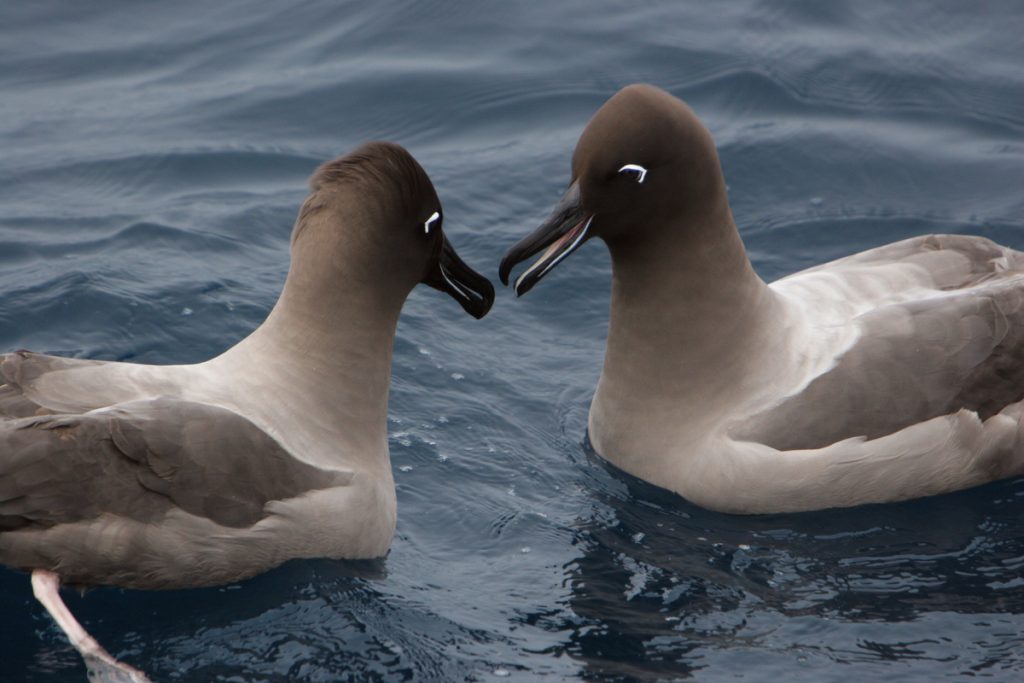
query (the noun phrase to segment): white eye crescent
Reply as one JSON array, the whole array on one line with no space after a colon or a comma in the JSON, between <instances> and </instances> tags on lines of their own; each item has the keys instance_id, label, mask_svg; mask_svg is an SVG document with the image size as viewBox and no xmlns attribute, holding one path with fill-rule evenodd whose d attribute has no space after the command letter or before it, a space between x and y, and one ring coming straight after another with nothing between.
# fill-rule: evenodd
<instances>
[{"instance_id":1,"label":"white eye crescent","mask_svg":"<svg viewBox=\"0 0 1024 683\"><path fill-rule=\"evenodd\" d=\"M425 234L429 234L431 230L433 223L437 221L440 217L440 214L436 211L424 222L424 228Z\"/></svg>"},{"instance_id":2,"label":"white eye crescent","mask_svg":"<svg viewBox=\"0 0 1024 683\"><path fill-rule=\"evenodd\" d=\"M637 164L626 164L619 169L617 173L634 172L638 174L637 183L641 185L644 181L647 173L647 169Z\"/></svg>"}]
</instances>

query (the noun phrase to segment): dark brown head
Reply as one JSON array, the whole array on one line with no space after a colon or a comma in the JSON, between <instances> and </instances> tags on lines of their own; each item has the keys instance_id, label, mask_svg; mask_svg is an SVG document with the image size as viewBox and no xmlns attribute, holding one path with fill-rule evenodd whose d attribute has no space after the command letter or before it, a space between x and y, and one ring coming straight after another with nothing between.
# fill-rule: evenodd
<instances>
[{"instance_id":1,"label":"dark brown head","mask_svg":"<svg viewBox=\"0 0 1024 683\"><path fill-rule=\"evenodd\" d=\"M387 142L370 142L339 158L323 164L310 179L310 193L302 207L292 235L293 262L319 262L319 269L305 268L317 272L342 271L340 279L349 286L373 286L404 289L405 294L420 282L449 294L476 318L484 317L493 302L494 292L491 282L463 263L443 233L443 210L429 177L415 159L402 146Z\"/></svg>"},{"instance_id":2,"label":"dark brown head","mask_svg":"<svg viewBox=\"0 0 1024 683\"><path fill-rule=\"evenodd\" d=\"M572 179L566 193L549 218L539 228L512 247L502 261L499 272L502 282L506 284L514 266L546 247L545 253L516 280L516 295L523 295L554 267L591 237L601 237L614 249L617 243L634 243L656 236L659 231L676 229L720 205L725 191L715 146L709 132L686 104L662 90L650 85L631 85L619 91L600 108L585 128L577 144L572 161Z\"/></svg>"}]
</instances>

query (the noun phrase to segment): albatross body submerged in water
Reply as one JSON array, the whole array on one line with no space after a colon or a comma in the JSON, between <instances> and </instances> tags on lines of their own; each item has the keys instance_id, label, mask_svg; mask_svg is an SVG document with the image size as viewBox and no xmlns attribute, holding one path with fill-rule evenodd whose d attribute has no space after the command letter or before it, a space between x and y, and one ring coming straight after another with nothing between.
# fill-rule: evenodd
<instances>
[{"instance_id":1,"label":"albatross body submerged in water","mask_svg":"<svg viewBox=\"0 0 1024 683\"><path fill-rule=\"evenodd\" d=\"M612 256L611 310L604 367L589 413L589 437L597 453L620 468L710 509L738 513L788 512L902 500L965 488L1024 473L1021 419L1024 395L1024 254L979 237L945 235L914 238L867 251L788 276L768 286L754 273L733 220L715 147L709 132L683 102L652 86L635 85L618 92L592 117L575 148L569 190L548 220L507 252L499 272L506 285L514 265L545 249L543 255L514 281L520 296L591 237L603 238Z\"/></svg>"},{"instance_id":2,"label":"albatross body submerged in water","mask_svg":"<svg viewBox=\"0 0 1024 683\"><path fill-rule=\"evenodd\" d=\"M370 143L318 169L292 232L290 270L281 296L265 322L248 337L216 358L196 365L158 366L61 358L18 351L0 359L0 563L32 572L36 594L92 666L112 666L132 680L145 680L141 673L115 662L74 621L57 594L58 583L168 589L222 584L251 576L294 558L372 558L385 554L396 526L396 500L387 446L386 415L394 334L402 306L410 291L421 282L451 294L475 318L485 315L493 300L493 286L461 261L442 232L441 205L426 173L405 149L391 143Z\"/></svg>"}]
</instances>

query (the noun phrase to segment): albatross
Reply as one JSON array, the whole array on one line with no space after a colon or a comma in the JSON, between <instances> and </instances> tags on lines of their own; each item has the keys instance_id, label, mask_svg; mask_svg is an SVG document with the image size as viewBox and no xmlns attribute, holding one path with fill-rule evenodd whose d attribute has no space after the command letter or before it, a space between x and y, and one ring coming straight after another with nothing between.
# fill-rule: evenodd
<instances>
[{"instance_id":1,"label":"albatross","mask_svg":"<svg viewBox=\"0 0 1024 683\"><path fill-rule=\"evenodd\" d=\"M443 233L443 210L426 172L403 147L376 141L319 167L292 231L290 268L280 297L265 321L247 337L217 357L199 364L159 366L55 357L21 351L0 355L0 563L31 573L34 593L86 659L87 667L111 667L122 680L145 681L144 673L114 660L76 622L59 597L59 584L79 586L113 585L141 589L170 589L224 584L249 577L293 558L373 558L386 553L396 525L396 497L389 459L386 418L394 335L404 300L419 282L448 293L474 318L484 317L494 300L493 286L460 259Z\"/></svg>"},{"instance_id":2,"label":"albatross","mask_svg":"<svg viewBox=\"0 0 1024 683\"><path fill-rule=\"evenodd\" d=\"M616 467L710 509L732 513L782 513L903 500L957 490L1024 473L1021 419L1024 405L1024 254L973 235L928 235L897 242L814 267L767 284L753 270L730 211L725 184L712 136L686 104L655 86L634 84L616 93L594 115L575 146L569 188L548 219L507 251L498 273L506 285L515 265L544 251L513 283L521 296L591 238L602 238L612 255L612 291L604 366L589 411L588 436L596 452Z\"/></svg>"}]
</instances>

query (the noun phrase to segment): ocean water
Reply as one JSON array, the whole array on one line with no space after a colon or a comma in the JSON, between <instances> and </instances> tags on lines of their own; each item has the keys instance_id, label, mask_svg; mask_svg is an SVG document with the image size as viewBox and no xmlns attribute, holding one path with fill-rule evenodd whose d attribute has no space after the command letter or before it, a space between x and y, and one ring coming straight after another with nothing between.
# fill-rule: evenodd
<instances>
[{"instance_id":1,"label":"ocean water","mask_svg":"<svg viewBox=\"0 0 1024 683\"><path fill-rule=\"evenodd\" d=\"M563 2L400 0L369 2L40 2L0 4L0 348L152 363L194 362L214 355L249 333L270 309L286 274L288 233L315 165L370 139L391 139L408 147L432 176L446 209L446 231L466 260L494 278L503 251L542 219L567 182L571 149L591 113L621 85L654 82L688 101L716 135L737 221L757 270L768 280L861 249L928 232L976 233L1024 249L1024 8L1013 2L567 0ZM1013 682L1024 676L1024 479L908 503L797 515L742 517L711 513L605 466L586 446L586 411L602 360L609 290L608 254L597 242L581 250L521 301L502 289L491 314L478 323L442 294L421 287L410 297L397 332L390 412L391 452L399 499L398 531L389 556L374 562L295 561L237 586L165 593L101 588L66 601L102 644L158 681L655 681L659 680L924 681L970 677ZM80 660L32 597L27 576L0 568L0 681L85 681Z\"/></svg>"}]
</instances>

